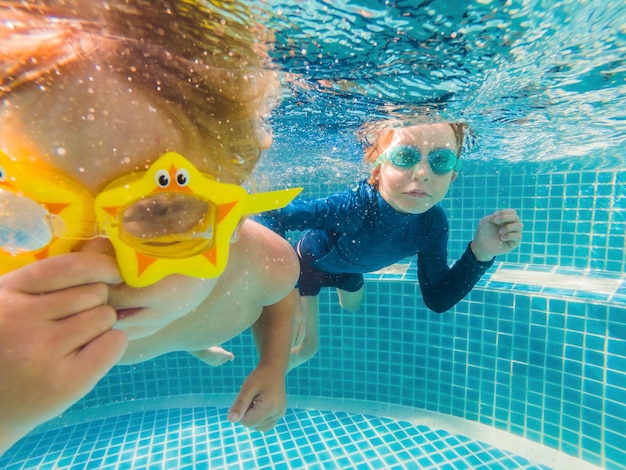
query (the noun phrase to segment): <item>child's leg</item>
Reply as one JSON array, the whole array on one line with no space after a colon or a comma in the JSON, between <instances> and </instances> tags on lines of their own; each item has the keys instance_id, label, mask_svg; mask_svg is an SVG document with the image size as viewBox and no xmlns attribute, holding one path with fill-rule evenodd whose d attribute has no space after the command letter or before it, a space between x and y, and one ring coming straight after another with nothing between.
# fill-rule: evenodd
<instances>
[{"instance_id":1,"label":"child's leg","mask_svg":"<svg viewBox=\"0 0 626 470\"><path fill-rule=\"evenodd\" d=\"M225 363L234 359L234 355L230 352L220 347L216 346L204 350L196 351L189 351L189 353L196 357L207 364L213 366L219 366Z\"/></svg>"},{"instance_id":2,"label":"child's leg","mask_svg":"<svg viewBox=\"0 0 626 470\"><path fill-rule=\"evenodd\" d=\"M318 347L318 323L319 295L313 296L301 296L302 306L302 314L300 320L300 326L297 328L290 360L289 370L305 362L317 353Z\"/></svg>"},{"instance_id":3,"label":"child's leg","mask_svg":"<svg viewBox=\"0 0 626 470\"><path fill-rule=\"evenodd\" d=\"M339 298L339 302L342 308L350 312L354 312L360 308L364 295L364 284L358 291L352 292L347 291L337 288L337 293Z\"/></svg>"},{"instance_id":4,"label":"child's leg","mask_svg":"<svg viewBox=\"0 0 626 470\"><path fill-rule=\"evenodd\" d=\"M304 303L298 291L298 300L296 306L296 310L294 316L292 339L292 350L299 348L303 342L306 334L306 313L304 310Z\"/></svg>"}]
</instances>

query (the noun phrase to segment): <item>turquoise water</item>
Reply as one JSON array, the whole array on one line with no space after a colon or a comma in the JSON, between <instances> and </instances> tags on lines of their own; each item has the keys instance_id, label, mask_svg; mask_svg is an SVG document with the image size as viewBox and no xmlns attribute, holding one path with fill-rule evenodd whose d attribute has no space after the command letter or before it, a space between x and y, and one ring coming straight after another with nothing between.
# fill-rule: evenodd
<instances>
[{"instance_id":1,"label":"turquoise water","mask_svg":"<svg viewBox=\"0 0 626 470\"><path fill-rule=\"evenodd\" d=\"M356 313L342 312L332 291L321 294L320 354L288 375L289 411L275 431L264 436L226 422L225 409L256 361L251 336L246 333L225 345L238 359L215 370L184 353L170 354L139 365L114 368L89 395L61 417L29 434L0 460L0 468L319 468L580 469L587 468L626 469L626 156L625 9L623 2L601 1L310 1L272 2L273 15L262 11L259 16L275 30L277 44L271 53L283 73L286 97L273 118L275 144L263 160L255 178L258 184L277 187L304 185L306 197L343 190L368 173L360 162L361 144L356 135L370 120L420 117L467 121L472 129L461 173L442 204L450 219L450 263L463 252L481 216L499 208L515 207L525 224L525 240L518 250L500 258L475 289L451 311L439 316L425 309L417 286L415 261L410 258L386 271L369 275L364 306Z\"/></svg>"}]
</instances>

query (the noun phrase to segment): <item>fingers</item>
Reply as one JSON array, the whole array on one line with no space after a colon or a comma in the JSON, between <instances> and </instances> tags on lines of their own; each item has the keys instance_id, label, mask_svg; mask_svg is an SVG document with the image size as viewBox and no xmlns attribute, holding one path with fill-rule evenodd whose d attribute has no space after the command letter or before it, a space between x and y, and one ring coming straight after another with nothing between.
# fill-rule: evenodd
<instances>
[{"instance_id":1,"label":"fingers","mask_svg":"<svg viewBox=\"0 0 626 470\"><path fill-rule=\"evenodd\" d=\"M494 221L499 227L499 232L501 240L507 242L519 242L521 239L521 235L523 228L523 224L520 220L515 210L510 209L494 212Z\"/></svg>"},{"instance_id":2,"label":"fingers","mask_svg":"<svg viewBox=\"0 0 626 470\"><path fill-rule=\"evenodd\" d=\"M284 413L284 405L281 410L280 408L272 405L271 400L266 400L263 393L257 393L251 388L247 391L244 386L236 398L228 413L227 419L231 422L241 424L257 431L264 432L272 429Z\"/></svg>"},{"instance_id":3,"label":"fingers","mask_svg":"<svg viewBox=\"0 0 626 470\"><path fill-rule=\"evenodd\" d=\"M254 399L255 394L251 391L246 391L245 387L242 387L228 413L227 419L233 423L239 422L244 416L248 410L251 406Z\"/></svg>"},{"instance_id":4,"label":"fingers","mask_svg":"<svg viewBox=\"0 0 626 470\"><path fill-rule=\"evenodd\" d=\"M119 330L109 330L100 335L80 349L76 351L70 363L74 370L73 379L77 378L83 382L84 388L88 391L120 360L126 349L128 342L125 333Z\"/></svg>"},{"instance_id":5,"label":"fingers","mask_svg":"<svg viewBox=\"0 0 626 470\"><path fill-rule=\"evenodd\" d=\"M76 314L57 322L55 327L63 333L59 335L61 343L58 347L64 349L69 354L81 349L107 332L112 328L117 319L117 315L114 309L108 305L100 305L93 308L81 310L80 313Z\"/></svg>"},{"instance_id":6,"label":"fingers","mask_svg":"<svg viewBox=\"0 0 626 470\"><path fill-rule=\"evenodd\" d=\"M521 239L521 233L523 229L523 224L520 220L519 217L514 209L506 209L495 212L492 216L492 223L496 224L499 229L500 239L503 241L517 241Z\"/></svg>"},{"instance_id":7,"label":"fingers","mask_svg":"<svg viewBox=\"0 0 626 470\"><path fill-rule=\"evenodd\" d=\"M81 285L101 282L108 284L118 284L122 282L117 265L114 258L105 254L83 252L56 256L36 262L2 276L2 285L8 285L24 293L37 294L55 291Z\"/></svg>"},{"instance_id":8,"label":"fingers","mask_svg":"<svg viewBox=\"0 0 626 470\"><path fill-rule=\"evenodd\" d=\"M282 417L282 413L277 416L275 413L273 413L269 404L265 402L261 396L256 396L249 404L241 416L240 414L237 420L233 420L235 413L240 413L238 406L237 399L233 406L229 411L228 416L228 420L232 422L238 422L243 425L256 431L263 432L271 430L276 424L278 420Z\"/></svg>"},{"instance_id":9,"label":"fingers","mask_svg":"<svg viewBox=\"0 0 626 470\"><path fill-rule=\"evenodd\" d=\"M523 225L521 222L516 222L514 223L509 223L503 226L499 229L500 237L501 241L516 241L521 240L522 235Z\"/></svg>"},{"instance_id":10,"label":"fingers","mask_svg":"<svg viewBox=\"0 0 626 470\"><path fill-rule=\"evenodd\" d=\"M108 286L103 283L97 283L77 286L34 296L30 296L26 297L28 304L23 307L32 314L41 315L45 318L55 320L64 318L73 315L78 312L83 312L107 304L108 300Z\"/></svg>"},{"instance_id":11,"label":"fingers","mask_svg":"<svg viewBox=\"0 0 626 470\"><path fill-rule=\"evenodd\" d=\"M506 209L497 211L492 214L493 222L497 225L501 225L514 222L518 222L520 220L519 217L514 209Z\"/></svg>"},{"instance_id":12,"label":"fingers","mask_svg":"<svg viewBox=\"0 0 626 470\"><path fill-rule=\"evenodd\" d=\"M260 432L266 432L271 430L275 427L277 423L279 418L273 417L274 416L269 416L253 426L249 426L254 430ZM241 423L244 424L246 423Z\"/></svg>"},{"instance_id":13,"label":"fingers","mask_svg":"<svg viewBox=\"0 0 626 470\"><path fill-rule=\"evenodd\" d=\"M268 401L264 400L263 396L257 396L252 402L245 415L240 421L241 424L256 431L263 432L271 430L276 424L278 420L284 414L284 410L280 411L271 406L271 405Z\"/></svg>"},{"instance_id":14,"label":"fingers","mask_svg":"<svg viewBox=\"0 0 626 470\"><path fill-rule=\"evenodd\" d=\"M514 209L503 209L495 212L482 218L478 225L474 239L471 244L472 250L477 260L482 261L487 261L495 256L507 253L521 244L523 225Z\"/></svg>"}]
</instances>

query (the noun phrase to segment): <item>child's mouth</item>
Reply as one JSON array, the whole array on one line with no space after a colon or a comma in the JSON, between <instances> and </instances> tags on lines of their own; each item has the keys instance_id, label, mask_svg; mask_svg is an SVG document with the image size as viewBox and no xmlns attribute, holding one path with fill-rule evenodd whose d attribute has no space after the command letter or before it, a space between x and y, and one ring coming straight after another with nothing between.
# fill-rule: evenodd
<instances>
[{"instance_id":1,"label":"child's mouth","mask_svg":"<svg viewBox=\"0 0 626 470\"><path fill-rule=\"evenodd\" d=\"M411 197L418 198L425 198L430 196L426 193L421 191L409 191L405 193L405 194Z\"/></svg>"},{"instance_id":2,"label":"child's mouth","mask_svg":"<svg viewBox=\"0 0 626 470\"><path fill-rule=\"evenodd\" d=\"M129 317L134 315L140 311L143 310L143 307L137 307L133 308L126 308L116 309L117 317L118 321Z\"/></svg>"}]
</instances>

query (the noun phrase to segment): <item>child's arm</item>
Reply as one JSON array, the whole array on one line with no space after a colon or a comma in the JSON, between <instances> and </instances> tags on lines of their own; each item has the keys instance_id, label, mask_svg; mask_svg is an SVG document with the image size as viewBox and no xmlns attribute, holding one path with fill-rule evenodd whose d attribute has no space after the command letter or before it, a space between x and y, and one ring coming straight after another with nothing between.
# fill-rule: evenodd
<instances>
[{"instance_id":1,"label":"child's arm","mask_svg":"<svg viewBox=\"0 0 626 470\"><path fill-rule=\"evenodd\" d=\"M339 230L343 225L352 226L354 218L361 219L362 215L355 205L355 191L350 190L338 193L322 198L313 199L297 198L284 208L272 211L265 212L256 216L255 220L284 237L286 231L300 231L316 229L330 229Z\"/></svg>"},{"instance_id":2,"label":"child's arm","mask_svg":"<svg viewBox=\"0 0 626 470\"><path fill-rule=\"evenodd\" d=\"M121 282L115 261L107 256L91 253L74 253L40 261L0 277L0 454L35 427L59 414L91 390L96 383L121 357L128 341L123 332L111 329L116 319L116 312L107 304L108 292L107 285Z\"/></svg>"},{"instance_id":3,"label":"child's arm","mask_svg":"<svg viewBox=\"0 0 626 470\"><path fill-rule=\"evenodd\" d=\"M466 296L494 262L495 256L507 253L521 244L521 239L523 226L514 210L506 209L484 217L480 221L474 238L458 261L451 268L447 264L447 222L444 218L433 224L439 228L429 235L434 241L430 248L420 253L418 259L418 277L424 301L429 309L439 313L447 311ZM442 211L440 217L445 217Z\"/></svg>"},{"instance_id":4,"label":"child's arm","mask_svg":"<svg viewBox=\"0 0 626 470\"><path fill-rule=\"evenodd\" d=\"M240 422L244 425L263 432L272 429L280 418L284 415L286 408L286 395L285 376L287 372L292 342L293 321L296 304L300 300L295 289L283 299L274 305L265 307L261 315L252 327L259 358L259 364L245 380L235 401L228 414L228 419L232 422Z\"/></svg>"},{"instance_id":5,"label":"child's arm","mask_svg":"<svg viewBox=\"0 0 626 470\"><path fill-rule=\"evenodd\" d=\"M259 356L259 362L257 366L245 380L237 397L229 412L228 419L260 431L270 430L285 412L286 402L285 379L288 367L292 344L294 317L301 300L295 287L299 274L299 262L294 250L286 240L259 224L248 220L242 227L242 239L238 243L249 240L253 242L247 248L248 269L258 269L258 289L261 294L259 300L263 306L261 314L252 326L252 330Z\"/></svg>"}]
</instances>

